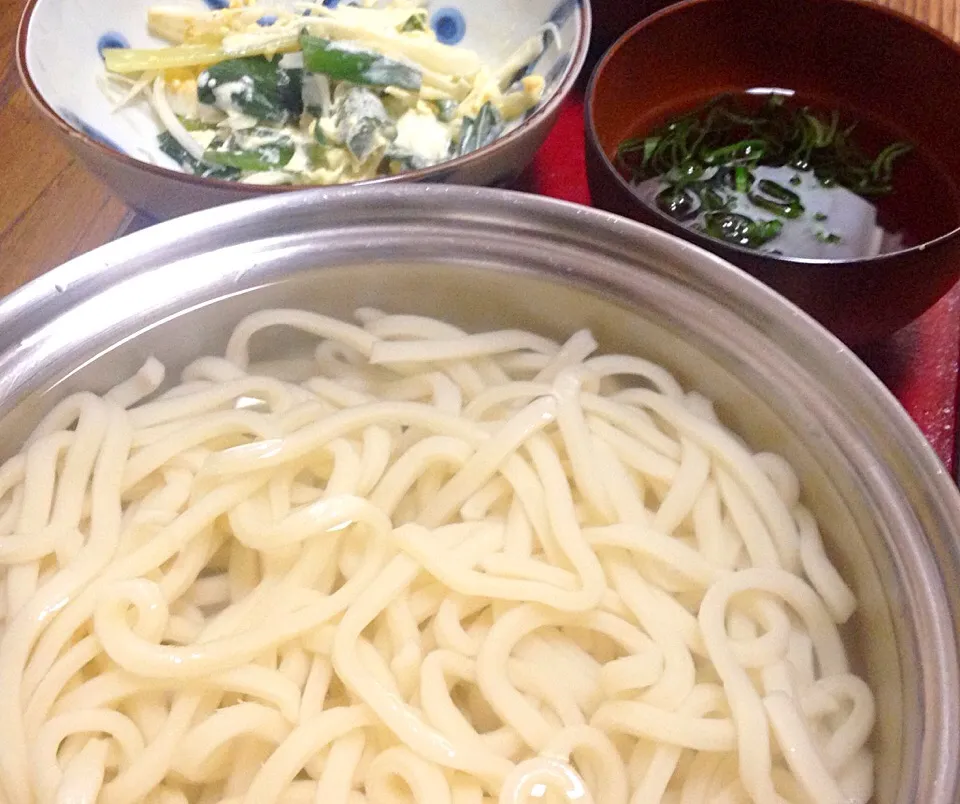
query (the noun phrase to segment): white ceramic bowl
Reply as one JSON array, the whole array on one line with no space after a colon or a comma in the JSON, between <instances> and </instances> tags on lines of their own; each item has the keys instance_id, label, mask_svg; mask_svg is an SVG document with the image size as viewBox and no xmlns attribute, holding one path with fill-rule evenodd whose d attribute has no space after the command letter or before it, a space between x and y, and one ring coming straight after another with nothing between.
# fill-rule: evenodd
<instances>
[{"instance_id":1,"label":"white ceramic bowl","mask_svg":"<svg viewBox=\"0 0 960 804\"><path fill-rule=\"evenodd\" d=\"M165 44L147 33L147 9L159 0L28 0L18 33L17 64L30 97L87 167L135 208L160 219L257 195L289 191L291 187L260 187L197 177L181 172L155 143L160 128L146 109L130 109L116 113L98 86L97 77L103 70L100 49L113 46L156 47ZM425 169L369 182L423 181L483 185L503 185L513 181L531 160L553 124L561 103L572 87L583 64L589 44L591 21L589 0L430 0L425 4L432 25L441 41L473 48L487 64L498 64L547 22L556 24L561 38L549 45L535 67L548 81L541 103L495 142L468 155ZM226 0L167 0L170 4L218 8L226 5Z\"/></svg>"},{"instance_id":2,"label":"white ceramic bowl","mask_svg":"<svg viewBox=\"0 0 960 804\"><path fill-rule=\"evenodd\" d=\"M960 496L948 473L902 407L854 355L794 306L732 265L678 238L603 212L534 196L470 187L400 185L303 192L216 209L159 225L109 244L40 277L0 302L0 457L17 452L39 418L69 392L106 390L154 355L173 377L197 354L222 354L229 333L238 320L257 309L293 306L342 317L361 305L439 317L472 331L520 327L561 339L582 327L591 327L604 351L643 355L669 369L685 386L715 399L719 416L756 450L774 450L798 469L806 503L823 524L828 550L859 599L859 610L843 631L853 658L877 695L874 804L958 804L960 788ZM290 342L281 335L269 342L281 351Z\"/></svg>"}]
</instances>

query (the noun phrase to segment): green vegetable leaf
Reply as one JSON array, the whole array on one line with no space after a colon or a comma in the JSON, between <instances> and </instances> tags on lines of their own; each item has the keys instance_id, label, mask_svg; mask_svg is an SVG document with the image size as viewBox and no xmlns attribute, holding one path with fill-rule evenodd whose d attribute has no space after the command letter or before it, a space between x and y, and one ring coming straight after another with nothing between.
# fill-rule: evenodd
<instances>
[{"instance_id":1,"label":"green vegetable leaf","mask_svg":"<svg viewBox=\"0 0 960 804\"><path fill-rule=\"evenodd\" d=\"M488 101L480 109L475 118L465 116L456 155L461 156L479 149L494 141L501 134L503 127L503 122L499 113L493 105Z\"/></svg>"},{"instance_id":2,"label":"green vegetable leaf","mask_svg":"<svg viewBox=\"0 0 960 804\"><path fill-rule=\"evenodd\" d=\"M417 68L348 42L335 42L303 33L300 39L305 69L310 72L323 73L334 79L367 86L391 86L418 92L422 84L422 72Z\"/></svg>"},{"instance_id":3,"label":"green vegetable leaf","mask_svg":"<svg viewBox=\"0 0 960 804\"><path fill-rule=\"evenodd\" d=\"M198 120L177 115L177 117L183 127L188 131L203 131L210 130L215 127L211 125Z\"/></svg>"},{"instance_id":4,"label":"green vegetable leaf","mask_svg":"<svg viewBox=\"0 0 960 804\"><path fill-rule=\"evenodd\" d=\"M421 170L434 164L426 160L421 156L412 152L398 148L392 143L387 149L385 153L385 158L391 162L395 162L403 170Z\"/></svg>"},{"instance_id":5,"label":"green vegetable leaf","mask_svg":"<svg viewBox=\"0 0 960 804\"><path fill-rule=\"evenodd\" d=\"M427 31L428 27L427 12L423 9L417 9L398 29L400 33L404 32Z\"/></svg>"},{"instance_id":6,"label":"green vegetable leaf","mask_svg":"<svg viewBox=\"0 0 960 804\"><path fill-rule=\"evenodd\" d=\"M313 134L315 142L320 146L327 147L331 145L320 124L318 119L313 126Z\"/></svg>"},{"instance_id":7,"label":"green vegetable leaf","mask_svg":"<svg viewBox=\"0 0 960 804\"><path fill-rule=\"evenodd\" d=\"M217 106L225 111L234 108L261 121L283 124L301 113L303 109L301 93L302 71L298 69L285 69L280 67L278 61L271 61L259 56L224 61L213 65L200 74L197 83L198 98L201 103Z\"/></svg>"},{"instance_id":8,"label":"green vegetable leaf","mask_svg":"<svg viewBox=\"0 0 960 804\"><path fill-rule=\"evenodd\" d=\"M227 180L235 180L239 175L239 171L233 168L219 165L213 165L200 162L190 155L169 132L165 131L158 135L158 144L162 152L170 157L179 164L184 171L200 177Z\"/></svg>"},{"instance_id":9,"label":"green vegetable leaf","mask_svg":"<svg viewBox=\"0 0 960 804\"><path fill-rule=\"evenodd\" d=\"M337 134L342 142L358 160L364 161L375 151L396 136L396 130L390 117L380 98L369 89L361 87L353 87L338 100L334 117L337 125Z\"/></svg>"},{"instance_id":10,"label":"green vegetable leaf","mask_svg":"<svg viewBox=\"0 0 960 804\"><path fill-rule=\"evenodd\" d=\"M264 171L281 170L292 158L296 149L289 137L277 134L271 130L255 129L250 132L238 132L225 141L214 141L204 154L203 159L207 162L232 168L242 171Z\"/></svg>"},{"instance_id":11,"label":"green vegetable leaf","mask_svg":"<svg viewBox=\"0 0 960 804\"><path fill-rule=\"evenodd\" d=\"M453 120L456 115L456 112L459 105L457 101L452 99L443 99L434 102L437 110L437 119L441 122L449 122Z\"/></svg>"}]
</instances>

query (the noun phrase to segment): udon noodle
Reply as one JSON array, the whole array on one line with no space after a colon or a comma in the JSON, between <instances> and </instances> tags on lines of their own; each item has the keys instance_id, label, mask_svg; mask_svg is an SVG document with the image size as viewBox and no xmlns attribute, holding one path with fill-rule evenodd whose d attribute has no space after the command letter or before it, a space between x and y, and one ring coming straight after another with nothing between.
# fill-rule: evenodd
<instances>
[{"instance_id":1,"label":"udon noodle","mask_svg":"<svg viewBox=\"0 0 960 804\"><path fill-rule=\"evenodd\" d=\"M684 390L665 369L635 356L593 356L597 344L585 330L562 344L519 330L470 335L442 321L361 309L355 325L297 310L258 311L235 328L224 357L197 358L169 390L156 360L102 396L80 392L57 405L0 471L0 779L6 803L463 804L579 801L583 804L865 802L872 796L873 695L851 670L837 627L853 614L855 599L828 558L794 471L776 454L756 454L718 422L709 400ZM251 364L251 339L279 327L313 338L303 357Z\"/></svg>"}]
</instances>

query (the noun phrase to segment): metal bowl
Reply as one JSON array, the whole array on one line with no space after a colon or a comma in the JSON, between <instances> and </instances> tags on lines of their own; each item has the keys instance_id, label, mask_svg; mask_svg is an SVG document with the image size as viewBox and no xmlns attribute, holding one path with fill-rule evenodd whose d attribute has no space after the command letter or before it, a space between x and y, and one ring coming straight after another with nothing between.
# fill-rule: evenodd
<instances>
[{"instance_id":1,"label":"metal bowl","mask_svg":"<svg viewBox=\"0 0 960 804\"><path fill-rule=\"evenodd\" d=\"M414 185L294 193L202 212L122 239L64 265L0 302L0 454L17 451L29 429L59 398L80 388L102 392L153 353L174 372L195 355L223 350L230 327L244 314L270 305L303 306L342 316L361 305L439 316L470 328L520 326L558 336L589 325L604 348L640 353L669 367L685 385L715 398L720 416L756 449L776 449L798 468L807 502L825 525L831 554L858 594L860 609L845 632L852 654L877 694L879 719L875 737L878 804L955 804L960 793L960 583L960 496L932 450L895 399L850 351L802 312L718 257L659 231L605 213L531 196L477 188Z\"/></svg>"}]
</instances>

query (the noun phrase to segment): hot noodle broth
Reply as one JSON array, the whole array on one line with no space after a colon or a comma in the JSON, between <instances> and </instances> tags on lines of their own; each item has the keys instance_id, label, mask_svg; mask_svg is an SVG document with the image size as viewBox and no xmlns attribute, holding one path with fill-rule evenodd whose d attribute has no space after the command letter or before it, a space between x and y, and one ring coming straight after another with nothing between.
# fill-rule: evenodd
<instances>
[{"instance_id":1,"label":"hot noodle broth","mask_svg":"<svg viewBox=\"0 0 960 804\"><path fill-rule=\"evenodd\" d=\"M839 107L827 100L780 90L766 89L720 95L660 111L635 127L636 135L621 141L616 154L617 166L641 200L681 225L732 245L786 257L830 260L867 258L928 242L960 225L960 192L930 158L892 126L861 112Z\"/></svg>"}]
</instances>

